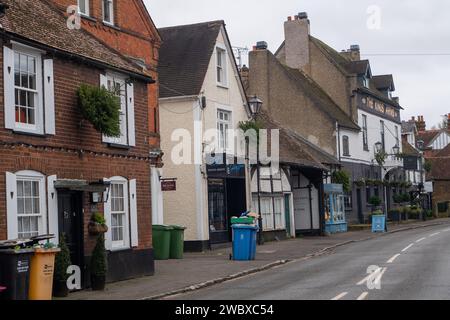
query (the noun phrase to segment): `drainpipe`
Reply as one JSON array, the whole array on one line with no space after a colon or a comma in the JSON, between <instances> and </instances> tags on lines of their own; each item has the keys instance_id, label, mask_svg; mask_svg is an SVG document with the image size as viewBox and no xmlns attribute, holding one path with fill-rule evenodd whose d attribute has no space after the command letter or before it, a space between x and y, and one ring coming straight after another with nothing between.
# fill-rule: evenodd
<instances>
[{"instance_id":1,"label":"drainpipe","mask_svg":"<svg viewBox=\"0 0 450 320\"><path fill-rule=\"evenodd\" d=\"M313 212L312 201L312 187L311 182L308 186L309 194L310 211L311 226L311 230L314 230Z\"/></svg>"}]
</instances>

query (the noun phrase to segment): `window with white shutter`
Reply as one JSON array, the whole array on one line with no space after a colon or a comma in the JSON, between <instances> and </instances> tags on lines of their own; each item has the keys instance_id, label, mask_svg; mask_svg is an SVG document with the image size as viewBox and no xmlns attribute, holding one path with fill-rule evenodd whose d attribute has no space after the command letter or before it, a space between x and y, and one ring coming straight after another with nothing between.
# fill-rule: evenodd
<instances>
[{"instance_id":1,"label":"window with white shutter","mask_svg":"<svg viewBox=\"0 0 450 320\"><path fill-rule=\"evenodd\" d=\"M122 177L114 177L108 180L111 184L108 196L108 202L105 206L105 218L109 229L106 236L107 249L112 250L121 250L130 248L129 217L129 204L128 181Z\"/></svg>"},{"instance_id":2,"label":"window with white shutter","mask_svg":"<svg viewBox=\"0 0 450 320\"><path fill-rule=\"evenodd\" d=\"M28 133L41 135L45 134L55 134L54 95L53 64L53 60L50 59L42 60L42 51L15 43L11 48L4 46L4 100L5 128L24 133Z\"/></svg>"},{"instance_id":3,"label":"window with white shutter","mask_svg":"<svg viewBox=\"0 0 450 320\"><path fill-rule=\"evenodd\" d=\"M47 233L47 218L46 203L45 178L42 174L32 171L22 171L15 174L10 173L6 173L7 204L8 236L9 239L26 239Z\"/></svg>"},{"instance_id":4,"label":"window with white shutter","mask_svg":"<svg viewBox=\"0 0 450 320\"><path fill-rule=\"evenodd\" d=\"M100 75L100 85L112 92L120 99L120 129L121 133L119 137L111 137L103 136L103 142L114 145L134 147L136 145L135 132L135 118L134 95L134 85L131 83L127 83L125 77L114 74L105 75Z\"/></svg>"}]
</instances>

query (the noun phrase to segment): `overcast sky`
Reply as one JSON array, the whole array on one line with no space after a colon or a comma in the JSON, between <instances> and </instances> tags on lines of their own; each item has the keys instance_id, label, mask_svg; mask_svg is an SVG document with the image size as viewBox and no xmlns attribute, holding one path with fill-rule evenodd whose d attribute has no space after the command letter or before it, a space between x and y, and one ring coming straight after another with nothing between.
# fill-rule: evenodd
<instances>
[{"instance_id":1,"label":"overcast sky","mask_svg":"<svg viewBox=\"0 0 450 320\"><path fill-rule=\"evenodd\" d=\"M311 33L339 51L348 48L352 44L359 44L364 58L370 58L373 74L393 74L400 103L405 109L401 115L405 121L413 116L424 115L428 128L441 122L441 116L450 112L450 1L446 0L313 0L239 0L222 1L214 0L144 0L152 17L158 28L176 25L195 23L213 20L225 20L230 38L233 46L250 48L259 40L267 41L273 53L284 39L283 23L288 17L303 11L307 11L311 22Z\"/></svg>"}]
</instances>

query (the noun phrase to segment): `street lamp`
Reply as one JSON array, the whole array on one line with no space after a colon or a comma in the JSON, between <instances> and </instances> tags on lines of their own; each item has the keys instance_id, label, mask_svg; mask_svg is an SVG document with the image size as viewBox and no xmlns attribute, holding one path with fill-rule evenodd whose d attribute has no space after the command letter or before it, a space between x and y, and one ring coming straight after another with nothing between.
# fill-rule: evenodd
<instances>
[{"instance_id":1,"label":"street lamp","mask_svg":"<svg viewBox=\"0 0 450 320\"><path fill-rule=\"evenodd\" d=\"M253 119L256 120L256 118L259 114L261 110L263 103L256 95L250 99L249 102L250 109L252 116Z\"/></svg>"},{"instance_id":2,"label":"street lamp","mask_svg":"<svg viewBox=\"0 0 450 320\"><path fill-rule=\"evenodd\" d=\"M259 133L257 133L257 185L258 207L258 217L259 215L258 222L259 229L258 236L258 245L264 245L263 232L263 227L261 209L261 194L260 189L261 191L260 178L260 166L259 143ZM263 103L255 94L249 101L249 105L253 120L256 120L262 108Z\"/></svg>"},{"instance_id":3,"label":"street lamp","mask_svg":"<svg viewBox=\"0 0 450 320\"><path fill-rule=\"evenodd\" d=\"M378 156L376 160L384 172L386 169L384 165L384 162L385 157L392 156L398 157L400 154L400 147L398 144L396 145L392 148L393 154L386 154L384 151L384 144L381 142L377 142L375 145L375 150L377 155L383 154L382 155L384 158L382 159ZM387 188L385 184L383 184L384 194L385 211L386 221L386 225L385 227L387 232L387 216L388 212L387 195ZM385 178L385 176L383 176L383 181Z\"/></svg>"}]
</instances>

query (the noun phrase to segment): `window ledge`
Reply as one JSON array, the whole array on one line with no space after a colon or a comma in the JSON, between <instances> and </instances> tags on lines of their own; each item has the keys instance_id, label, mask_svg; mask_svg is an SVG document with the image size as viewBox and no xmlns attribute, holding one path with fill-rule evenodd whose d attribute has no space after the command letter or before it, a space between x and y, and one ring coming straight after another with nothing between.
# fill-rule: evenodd
<instances>
[{"instance_id":1,"label":"window ledge","mask_svg":"<svg viewBox=\"0 0 450 320\"><path fill-rule=\"evenodd\" d=\"M229 88L228 84L224 84L217 82L217 87L224 89L229 89Z\"/></svg>"},{"instance_id":2,"label":"window ledge","mask_svg":"<svg viewBox=\"0 0 450 320\"><path fill-rule=\"evenodd\" d=\"M127 145L116 144L112 143L107 143L108 147L114 148L116 149L131 150L131 147Z\"/></svg>"},{"instance_id":3,"label":"window ledge","mask_svg":"<svg viewBox=\"0 0 450 320\"><path fill-rule=\"evenodd\" d=\"M47 136L43 133L34 132L18 129L14 129L11 131L15 134L20 135L31 136L44 138Z\"/></svg>"},{"instance_id":4,"label":"window ledge","mask_svg":"<svg viewBox=\"0 0 450 320\"><path fill-rule=\"evenodd\" d=\"M122 31L120 30L122 29L115 25L115 24L104 21L102 21L102 24L107 27L109 27L118 31Z\"/></svg>"},{"instance_id":5,"label":"window ledge","mask_svg":"<svg viewBox=\"0 0 450 320\"><path fill-rule=\"evenodd\" d=\"M80 16L83 20L84 19L88 20L92 22L97 22L97 19L94 18L88 15L81 13L80 12Z\"/></svg>"}]
</instances>

